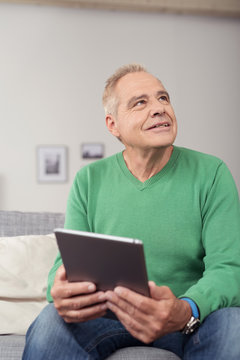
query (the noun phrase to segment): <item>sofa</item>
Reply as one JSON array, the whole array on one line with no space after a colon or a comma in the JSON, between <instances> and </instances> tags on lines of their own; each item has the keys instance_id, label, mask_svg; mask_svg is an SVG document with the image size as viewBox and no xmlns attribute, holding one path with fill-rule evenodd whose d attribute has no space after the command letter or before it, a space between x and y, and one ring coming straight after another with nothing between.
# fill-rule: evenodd
<instances>
[{"instance_id":1,"label":"sofa","mask_svg":"<svg viewBox=\"0 0 240 360\"><path fill-rule=\"evenodd\" d=\"M58 250L53 232L54 228L63 227L64 223L64 214L60 213L38 212L0 211L0 360L21 360L25 342L25 335L28 327L46 304L46 284L48 271L52 265ZM117 350L107 360L175 360L180 359L174 354L165 350L161 350L145 346L128 348Z\"/></svg>"}]
</instances>

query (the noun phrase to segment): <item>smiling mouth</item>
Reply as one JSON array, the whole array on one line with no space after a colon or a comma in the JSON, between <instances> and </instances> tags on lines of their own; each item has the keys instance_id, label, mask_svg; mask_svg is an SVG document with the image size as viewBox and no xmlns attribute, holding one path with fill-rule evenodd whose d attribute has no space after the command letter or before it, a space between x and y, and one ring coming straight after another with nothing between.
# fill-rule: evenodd
<instances>
[{"instance_id":1,"label":"smiling mouth","mask_svg":"<svg viewBox=\"0 0 240 360\"><path fill-rule=\"evenodd\" d=\"M150 130L156 128L162 128L160 127L165 128L170 126L170 124L168 123L161 123L154 125L148 128L147 130Z\"/></svg>"}]
</instances>

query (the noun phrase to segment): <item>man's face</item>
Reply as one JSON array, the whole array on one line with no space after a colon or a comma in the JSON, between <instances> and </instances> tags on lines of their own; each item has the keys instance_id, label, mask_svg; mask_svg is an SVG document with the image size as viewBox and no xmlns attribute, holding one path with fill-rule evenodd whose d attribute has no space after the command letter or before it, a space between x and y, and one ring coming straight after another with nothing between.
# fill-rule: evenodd
<instances>
[{"instance_id":1,"label":"man's face","mask_svg":"<svg viewBox=\"0 0 240 360\"><path fill-rule=\"evenodd\" d=\"M107 126L112 134L120 138L123 143L126 147L145 149L166 147L172 145L175 139L177 132L177 124L175 114L170 102L168 94L160 81L150 74L142 72L128 74L121 78L118 82L115 89L115 94L118 101L118 107L116 112L116 116L110 115L106 117Z\"/></svg>"}]
</instances>

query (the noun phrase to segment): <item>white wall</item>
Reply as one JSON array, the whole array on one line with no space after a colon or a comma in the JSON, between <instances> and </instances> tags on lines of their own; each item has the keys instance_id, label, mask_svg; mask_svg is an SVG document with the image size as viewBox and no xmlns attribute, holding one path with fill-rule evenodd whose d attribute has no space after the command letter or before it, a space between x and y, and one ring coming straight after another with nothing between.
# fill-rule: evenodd
<instances>
[{"instance_id":1,"label":"white wall","mask_svg":"<svg viewBox=\"0 0 240 360\"><path fill-rule=\"evenodd\" d=\"M153 73L160 77L170 93L179 123L179 132L177 144L219 156L227 163L240 190L239 141L240 119L239 115L240 73L240 21L231 19L176 15L133 13L74 9L25 5L0 4L0 185L0 209L6 210L45 211L65 211L66 200L71 183L77 170L87 163L80 157L80 145L84 142L105 142L106 156L122 150L121 144L107 133L101 102L101 97L105 80L118 66L131 62L138 62L143 64ZM68 182L64 184L38 184L36 177L36 146L41 144L62 144L68 146Z\"/></svg>"}]
</instances>

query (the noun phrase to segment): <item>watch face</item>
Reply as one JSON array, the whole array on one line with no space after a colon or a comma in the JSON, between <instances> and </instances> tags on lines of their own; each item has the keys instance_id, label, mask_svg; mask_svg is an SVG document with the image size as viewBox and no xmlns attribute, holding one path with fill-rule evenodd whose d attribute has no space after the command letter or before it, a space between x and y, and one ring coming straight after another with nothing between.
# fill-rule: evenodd
<instances>
[{"instance_id":1,"label":"watch face","mask_svg":"<svg viewBox=\"0 0 240 360\"><path fill-rule=\"evenodd\" d=\"M192 316L188 323L186 325L183 331L181 332L184 334L190 334L194 332L200 325L200 320L197 318L195 318Z\"/></svg>"}]
</instances>

